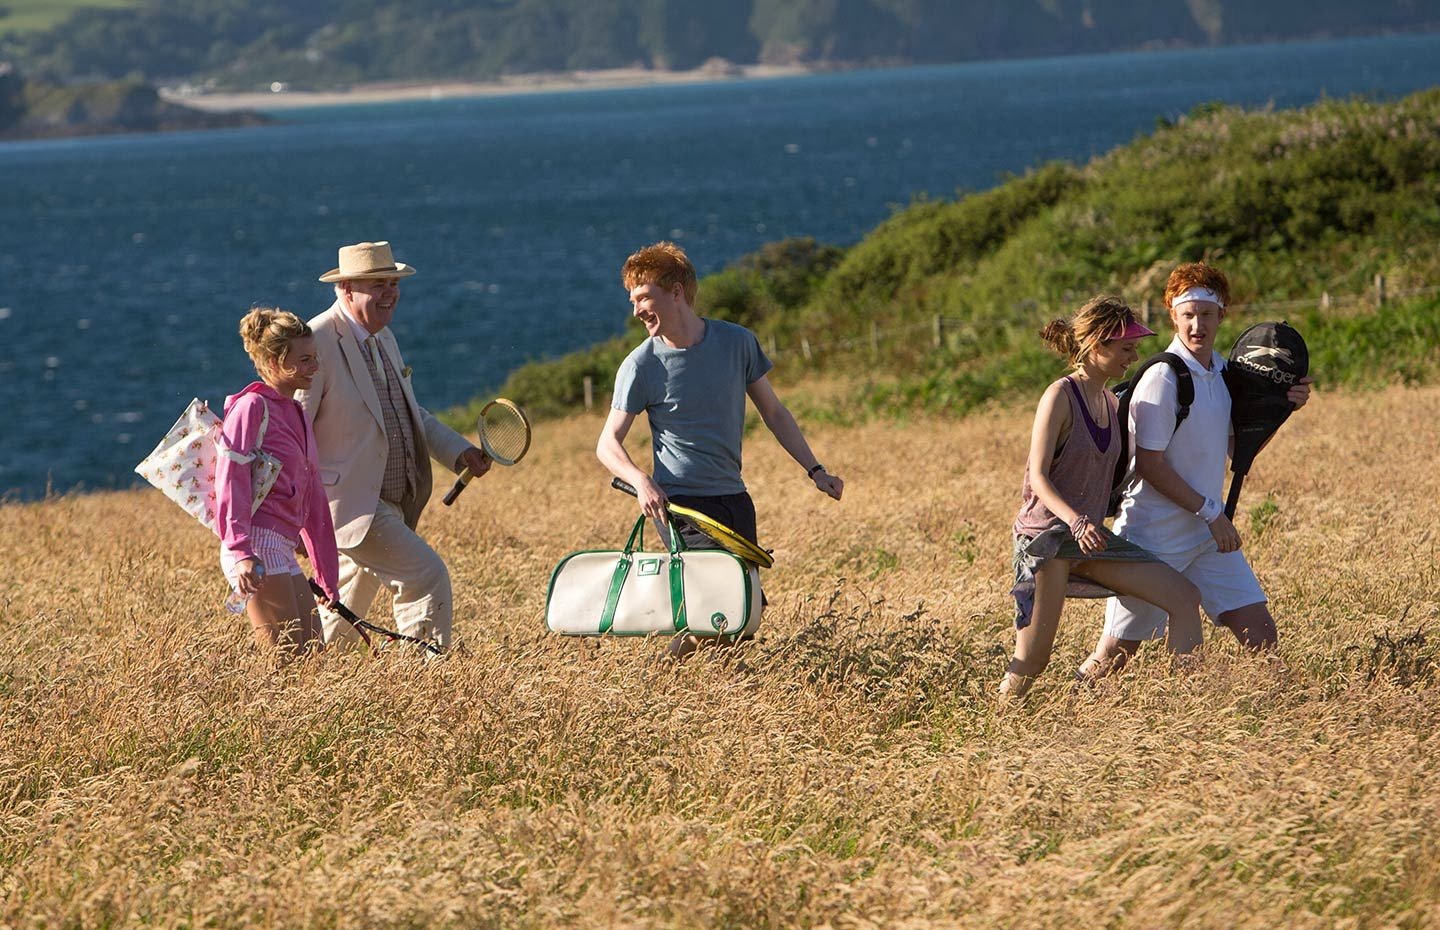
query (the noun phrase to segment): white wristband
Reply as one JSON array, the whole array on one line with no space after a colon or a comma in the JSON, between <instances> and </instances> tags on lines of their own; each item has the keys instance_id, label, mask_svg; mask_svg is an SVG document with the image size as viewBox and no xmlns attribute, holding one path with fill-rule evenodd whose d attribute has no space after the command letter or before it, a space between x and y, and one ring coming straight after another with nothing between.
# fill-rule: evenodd
<instances>
[{"instance_id":1,"label":"white wristband","mask_svg":"<svg viewBox=\"0 0 1440 930\"><path fill-rule=\"evenodd\" d=\"M1218 501L1206 497L1201 508L1195 513L1207 525L1211 523L1221 515L1222 511L1222 506Z\"/></svg>"}]
</instances>

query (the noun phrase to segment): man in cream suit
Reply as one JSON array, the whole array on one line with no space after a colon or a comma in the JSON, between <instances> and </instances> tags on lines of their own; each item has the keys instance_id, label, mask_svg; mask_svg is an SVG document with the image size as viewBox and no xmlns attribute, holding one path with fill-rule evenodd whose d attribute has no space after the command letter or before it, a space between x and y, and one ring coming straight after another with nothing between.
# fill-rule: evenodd
<instances>
[{"instance_id":1,"label":"man in cream suit","mask_svg":"<svg viewBox=\"0 0 1440 930\"><path fill-rule=\"evenodd\" d=\"M312 420L322 476L331 511L340 555L340 600L363 617L382 584L392 591L396 626L404 633L449 646L454 606L448 569L439 555L414 531L432 490L431 456L457 473L467 466L477 477L490 469L490 458L460 435L435 419L414 397L409 373L390 328L402 279L416 273L414 268L394 260L389 242L361 242L339 249L339 266L318 279L334 285L335 301L329 309L309 321L322 364L309 389L295 394ZM358 634L346 621L326 612L325 642L358 641Z\"/></svg>"}]
</instances>

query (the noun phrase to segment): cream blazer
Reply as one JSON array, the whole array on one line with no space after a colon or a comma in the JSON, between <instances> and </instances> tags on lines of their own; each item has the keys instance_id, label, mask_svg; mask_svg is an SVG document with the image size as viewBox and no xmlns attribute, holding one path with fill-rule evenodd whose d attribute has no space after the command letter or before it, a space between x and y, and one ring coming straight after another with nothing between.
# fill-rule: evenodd
<instances>
[{"instance_id":1,"label":"cream blazer","mask_svg":"<svg viewBox=\"0 0 1440 930\"><path fill-rule=\"evenodd\" d=\"M338 546L342 549L358 546L368 532L378 503L388 450L381 405L360 345L339 302L309 321L315 338L320 368L309 389L295 394L312 422L319 455L320 474L328 498ZM410 377L392 332L386 327L377 334L378 344L399 377L415 430L416 457L419 485L414 505L404 514L407 524L414 528L432 492L431 456L453 472L456 459L473 444L435 418L414 398Z\"/></svg>"}]
</instances>

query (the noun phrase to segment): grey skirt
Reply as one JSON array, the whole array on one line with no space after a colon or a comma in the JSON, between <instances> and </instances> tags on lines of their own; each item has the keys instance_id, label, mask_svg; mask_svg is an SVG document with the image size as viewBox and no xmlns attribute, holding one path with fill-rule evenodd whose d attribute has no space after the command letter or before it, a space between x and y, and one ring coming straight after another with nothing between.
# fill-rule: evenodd
<instances>
[{"instance_id":1,"label":"grey skirt","mask_svg":"<svg viewBox=\"0 0 1440 930\"><path fill-rule=\"evenodd\" d=\"M1014 567L1015 583L1011 593L1016 602L1015 628L1022 629L1030 624L1034 604L1036 571L1049 560L1156 562L1161 560L1142 548L1118 536L1104 526L1096 527L1106 541L1106 550L1091 554L1083 553L1066 525L1058 522L1034 537L1016 535L1014 549ZM1114 596L1116 592L1072 572L1065 596L1079 598L1098 598Z\"/></svg>"}]
</instances>

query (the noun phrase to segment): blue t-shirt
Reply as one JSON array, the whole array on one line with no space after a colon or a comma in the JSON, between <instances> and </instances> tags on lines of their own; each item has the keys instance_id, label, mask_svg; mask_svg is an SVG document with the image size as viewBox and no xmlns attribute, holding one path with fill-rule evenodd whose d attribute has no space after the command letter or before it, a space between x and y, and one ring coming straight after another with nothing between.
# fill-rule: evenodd
<instances>
[{"instance_id":1,"label":"blue t-shirt","mask_svg":"<svg viewBox=\"0 0 1440 930\"><path fill-rule=\"evenodd\" d=\"M654 456L654 478L666 494L709 496L744 492L745 486L741 478L741 451L747 386L766 375L773 367L754 334L743 326L707 318L701 340L688 348L672 348L659 337L649 338L630 353L617 371L612 408L631 414L647 413L651 430Z\"/></svg>"}]
</instances>

